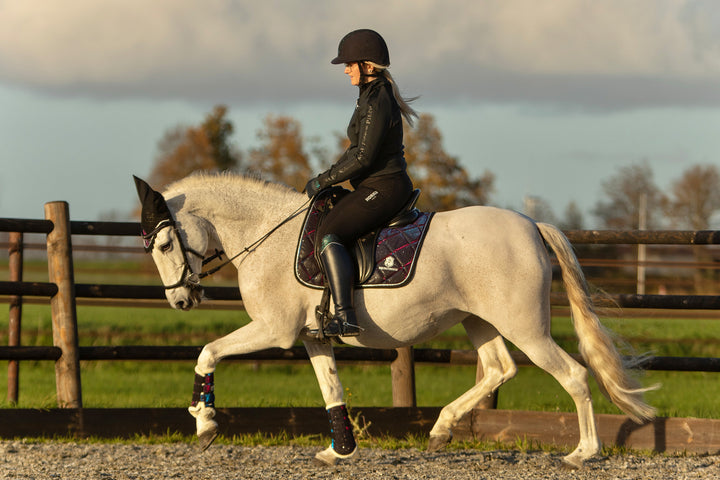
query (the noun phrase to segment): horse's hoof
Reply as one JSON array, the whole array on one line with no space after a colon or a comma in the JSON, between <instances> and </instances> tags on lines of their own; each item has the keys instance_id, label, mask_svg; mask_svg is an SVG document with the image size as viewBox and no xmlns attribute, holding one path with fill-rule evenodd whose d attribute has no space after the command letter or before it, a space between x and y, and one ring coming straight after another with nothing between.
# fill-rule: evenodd
<instances>
[{"instance_id":1,"label":"horse's hoof","mask_svg":"<svg viewBox=\"0 0 720 480\"><path fill-rule=\"evenodd\" d=\"M561 466L563 470L576 470L580 469L583 465L583 461L576 458L569 458L569 456L562 458Z\"/></svg>"},{"instance_id":2,"label":"horse's hoof","mask_svg":"<svg viewBox=\"0 0 720 480\"><path fill-rule=\"evenodd\" d=\"M333 466L337 464L338 458L334 453L330 447L320 452L318 452L314 458L315 464L322 466Z\"/></svg>"},{"instance_id":3,"label":"horse's hoof","mask_svg":"<svg viewBox=\"0 0 720 480\"><path fill-rule=\"evenodd\" d=\"M429 439L428 443L427 452L435 452L445 448L450 442L452 438L452 434L448 433L449 434L435 435L431 435Z\"/></svg>"},{"instance_id":4,"label":"horse's hoof","mask_svg":"<svg viewBox=\"0 0 720 480\"><path fill-rule=\"evenodd\" d=\"M199 435L198 434L199 445L202 453L203 452L208 449L208 448L218 436L218 432L216 428L207 431Z\"/></svg>"}]
</instances>

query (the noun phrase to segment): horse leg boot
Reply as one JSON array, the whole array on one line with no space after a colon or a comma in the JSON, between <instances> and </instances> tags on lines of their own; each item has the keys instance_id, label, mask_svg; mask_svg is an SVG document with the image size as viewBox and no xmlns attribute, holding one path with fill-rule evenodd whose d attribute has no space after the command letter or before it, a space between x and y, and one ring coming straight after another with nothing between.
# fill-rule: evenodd
<instances>
[{"instance_id":1,"label":"horse leg boot","mask_svg":"<svg viewBox=\"0 0 720 480\"><path fill-rule=\"evenodd\" d=\"M196 423L197 433L201 451L205 451L208 448L218 435L218 423L213 419L215 415L214 400L214 373L202 374L197 373L196 369L192 401L191 405L188 409L189 413L196 418Z\"/></svg>"},{"instance_id":2,"label":"horse leg boot","mask_svg":"<svg viewBox=\"0 0 720 480\"><path fill-rule=\"evenodd\" d=\"M354 268L353 261L345 247L335 235L325 235L322 240L322 249L320 255L335 307L335 314L323 331L327 337L339 336L358 336L361 330L358 326L353 303L353 296Z\"/></svg>"},{"instance_id":3,"label":"horse leg boot","mask_svg":"<svg viewBox=\"0 0 720 480\"><path fill-rule=\"evenodd\" d=\"M331 466L336 464L338 459L348 459L353 457L357 451L357 447L347 409L345 403L338 403L326 406L330 424L331 440L331 447L315 455L315 460L325 465Z\"/></svg>"}]
</instances>

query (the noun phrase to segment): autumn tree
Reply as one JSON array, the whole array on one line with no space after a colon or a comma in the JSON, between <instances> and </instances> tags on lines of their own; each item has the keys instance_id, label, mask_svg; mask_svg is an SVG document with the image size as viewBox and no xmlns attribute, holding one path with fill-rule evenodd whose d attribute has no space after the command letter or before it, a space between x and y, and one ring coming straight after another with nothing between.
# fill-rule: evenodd
<instances>
[{"instance_id":1,"label":"autumn tree","mask_svg":"<svg viewBox=\"0 0 720 480\"><path fill-rule=\"evenodd\" d=\"M231 121L226 118L227 107L218 104L206 117L202 124L198 126L179 126L167 131L159 142L158 146L159 152L149 179L150 183L157 186L166 185L199 170L209 170L224 171L237 169L241 160L241 154L229 141L234 129Z\"/></svg>"},{"instance_id":2,"label":"autumn tree","mask_svg":"<svg viewBox=\"0 0 720 480\"><path fill-rule=\"evenodd\" d=\"M268 115L264 121L264 128L258 131L257 136L262 145L249 151L248 171L257 173L267 180L284 183L301 191L312 175L311 160L310 154L305 151L306 143L303 138L301 126L299 122L291 117L278 115Z\"/></svg>"},{"instance_id":3,"label":"autumn tree","mask_svg":"<svg viewBox=\"0 0 720 480\"><path fill-rule=\"evenodd\" d=\"M645 204L646 226L649 230L655 228L661 223L662 206L665 201L664 196L654 182L652 170L646 160L640 163L620 168L617 174L602 182L602 189L607 197L606 201L598 201L593 213L600 218L606 227L611 229L630 230L639 228L641 204ZM644 202L640 199L644 196Z\"/></svg>"},{"instance_id":4,"label":"autumn tree","mask_svg":"<svg viewBox=\"0 0 720 480\"><path fill-rule=\"evenodd\" d=\"M480 178L472 178L456 158L444 151L442 134L435 123L434 116L427 114L421 114L417 121L415 128L404 130L405 155L408 165L408 170L416 188L423 189L418 204L419 208L426 210L447 210L465 206L486 204L493 189L494 176L487 169Z\"/></svg>"},{"instance_id":5,"label":"autumn tree","mask_svg":"<svg viewBox=\"0 0 720 480\"><path fill-rule=\"evenodd\" d=\"M672 198L667 200L665 210L667 215L676 226L696 230L704 230L709 229L711 217L720 207L720 175L716 167L712 165L695 165L686 170L681 178L672 183ZM709 269L695 268L693 272L693 277L696 294L707 294L714 293L714 281L717 271ZM705 246L695 245L692 249L695 262L702 263L712 262L712 252Z\"/></svg>"},{"instance_id":6,"label":"autumn tree","mask_svg":"<svg viewBox=\"0 0 720 480\"><path fill-rule=\"evenodd\" d=\"M672 197L666 201L665 212L675 225L681 228L688 228L696 230L705 230L709 228L711 216L720 209L720 174L714 165L696 165L691 167L683 173L682 177L672 184Z\"/></svg>"}]
</instances>

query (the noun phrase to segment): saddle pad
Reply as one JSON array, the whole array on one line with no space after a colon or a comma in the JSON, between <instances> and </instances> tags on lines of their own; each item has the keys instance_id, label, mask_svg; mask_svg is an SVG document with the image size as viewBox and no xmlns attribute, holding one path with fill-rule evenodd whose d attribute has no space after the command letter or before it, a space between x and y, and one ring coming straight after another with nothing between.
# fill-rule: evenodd
<instances>
[{"instance_id":1,"label":"saddle pad","mask_svg":"<svg viewBox=\"0 0 720 480\"><path fill-rule=\"evenodd\" d=\"M413 275L420 249L430 223L433 213L422 212L413 223L400 227L382 229L377 238L377 244L375 252L375 266L368 280L356 287L399 287L409 282ZM301 284L313 288L324 288L323 274L314 255L315 239L315 234L321 214L320 209L324 208L328 199L319 198L308 212L298 244L295 265L295 271L296 277Z\"/></svg>"}]
</instances>

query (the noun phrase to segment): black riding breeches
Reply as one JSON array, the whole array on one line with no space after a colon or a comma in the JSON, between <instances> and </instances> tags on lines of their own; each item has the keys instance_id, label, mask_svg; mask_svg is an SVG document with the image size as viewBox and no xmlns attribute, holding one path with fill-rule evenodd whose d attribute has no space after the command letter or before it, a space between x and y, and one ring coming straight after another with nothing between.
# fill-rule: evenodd
<instances>
[{"instance_id":1,"label":"black riding breeches","mask_svg":"<svg viewBox=\"0 0 720 480\"><path fill-rule=\"evenodd\" d=\"M342 243L347 246L365 234L382 226L396 215L409 200L414 186L404 171L399 173L377 177L371 177L362 182L356 189L345 196L336 204L324 219L318 230L317 238L319 242L325 235L332 234L338 236Z\"/></svg>"}]
</instances>

